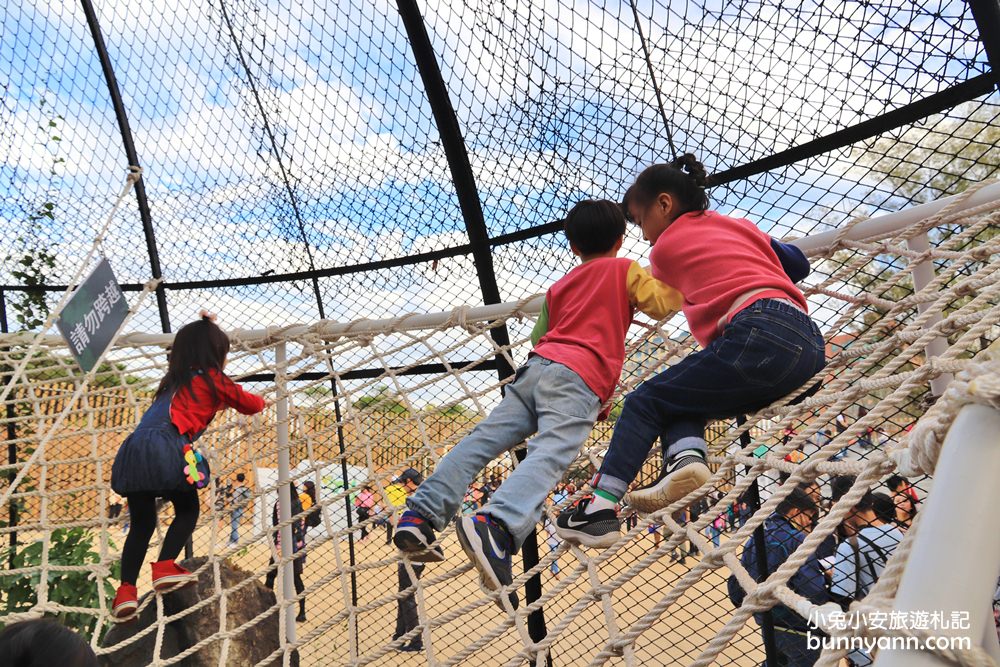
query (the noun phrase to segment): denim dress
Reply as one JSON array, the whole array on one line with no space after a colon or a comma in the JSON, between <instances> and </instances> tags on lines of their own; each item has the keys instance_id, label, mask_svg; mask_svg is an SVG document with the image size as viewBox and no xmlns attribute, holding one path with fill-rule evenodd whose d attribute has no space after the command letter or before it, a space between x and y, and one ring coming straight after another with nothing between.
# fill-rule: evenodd
<instances>
[{"instance_id":1,"label":"denim dress","mask_svg":"<svg viewBox=\"0 0 1000 667\"><path fill-rule=\"evenodd\" d=\"M135 430L127 437L118 450L112 467L111 486L117 494L168 492L192 488L186 477L184 454L184 446L197 440L202 432L197 433L193 438L181 434L170 419L171 396L159 396L144 414ZM207 466L199 466L203 471L207 471Z\"/></svg>"}]
</instances>

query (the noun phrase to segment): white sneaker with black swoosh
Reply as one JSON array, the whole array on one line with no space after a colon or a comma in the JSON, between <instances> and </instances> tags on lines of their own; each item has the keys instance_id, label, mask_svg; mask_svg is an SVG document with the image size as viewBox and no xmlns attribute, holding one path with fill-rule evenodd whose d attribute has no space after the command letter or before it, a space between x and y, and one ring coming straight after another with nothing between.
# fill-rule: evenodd
<instances>
[{"instance_id":1,"label":"white sneaker with black swoosh","mask_svg":"<svg viewBox=\"0 0 1000 667\"><path fill-rule=\"evenodd\" d=\"M664 508L704 485L711 478L711 472L706 463L704 455L698 450L690 449L681 452L666 463L657 479L647 486L638 488L626 494L624 501L641 513L650 513Z\"/></svg>"},{"instance_id":2,"label":"white sneaker with black swoosh","mask_svg":"<svg viewBox=\"0 0 1000 667\"><path fill-rule=\"evenodd\" d=\"M594 548L606 548L611 546L619 539L621 532L621 526L619 517L614 509L604 509L588 513L586 511L591 498L582 499L573 511L564 511L557 518L555 528L557 535L566 540L584 546Z\"/></svg>"},{"instance_id":3,"label":"white sneaker with black swoosh","mask_svg":"<svg viewBox=\"0 0 1000 667\"><path fill-rule=\"evenodd\" d=\"M456 519L456 530L461 546L479 573L480 585L484 592L494 592L511 585L513 579L511 563L514 541L506 529L487 515L475 514ZM508 597L514 610L518 608L518 599L516 593L509 592ZM497 605L504 609L502 602L497 597Z\"/></svg>"}]
</instances>

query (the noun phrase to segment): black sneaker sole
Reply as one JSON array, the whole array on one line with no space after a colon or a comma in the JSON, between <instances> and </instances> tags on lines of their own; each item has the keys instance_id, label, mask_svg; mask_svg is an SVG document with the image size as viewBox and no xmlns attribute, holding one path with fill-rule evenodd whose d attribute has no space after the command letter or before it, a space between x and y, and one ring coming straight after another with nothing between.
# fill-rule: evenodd
<instances>
[{"instance_id":1,"label":"black sneaker sole","mask_svg":"<svg viewBox=\"0 0 1000 667\"><path fill-rule=\"evenodd\" d=\"M698 462L688 464L668 475L656 483L648 487L632 491L626 494L625 501L632 507L642 513L651 513L664 508L699 488L709 481L712 473L706 464Z\"/></svg>"},{"instance_id":2,"label":"black sneaker sole","mask_svg":"<svg viewBox=\"0 0 1000 667\"><path fill-rule=\"evenodd\" d=\"M555 530L557 535L563 539L582 546L590 548L607 548L612 546L618 541L621 536L620 528L616 531L606 533L602 535L594 535L568 527L564 527L556 525Z\"/></svg>"},{"instance_id":3,"label":"black sneaker sole","mask_svg":"<svg viewBox=\"0 0 1000 667\"><path fill-rule=\"evenodd\" d=\"M418 538L408 531L396 531L393 537L393 543L410 561L415 562L426 563L443 562L445 559L443 552L439 546L435 545L428 547Z\"/></svg>"},{"instance_id":4,"label":"black sneaker sole","mask_svg":"<svg viewBox=\"0 0 1000 667\"><path fill-rule=\"evenodd\" d=\"M500 591L503 587L489 564L489 560L482 548L481 541L476 534L471 517L461 517L456 520L456 532L458 536L459 542L470 561L476 568L479 574L479 580L480 586L484 593L490 594ZM508 596L514 609L518 609L518 600L517 595L511 592ZM499 597L496 597L497 606L506 611Z\"/></svg>"}]
</instances>

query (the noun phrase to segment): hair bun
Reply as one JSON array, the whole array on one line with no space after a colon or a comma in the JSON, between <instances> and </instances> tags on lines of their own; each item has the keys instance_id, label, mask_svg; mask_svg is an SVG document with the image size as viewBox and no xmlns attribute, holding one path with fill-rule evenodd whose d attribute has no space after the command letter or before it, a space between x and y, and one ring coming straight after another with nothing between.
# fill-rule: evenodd
<instances>
[{"instance_id":1,"label":"hair bun","mask_svg":"<svg viewBox=\"0 0 1000 667\"><path fill-rule=\"evenodd\" d=\"M199 317L203 320L209 321L214 323L217 322L217 315L205 309L199 310Z\"/></svg>"},{"instance_id":2,"label":"hair bun","mask_svg":"<svg viewBox=\"0 0 1000 667\"><path fill-rule=\"evenodd\" d=\"M698 187L705 187L707 180L707 174L703 164L691 153L685 153L674 160L671 164L671 166L687 173L694 181Z\"/></svg>"}]
</instances>

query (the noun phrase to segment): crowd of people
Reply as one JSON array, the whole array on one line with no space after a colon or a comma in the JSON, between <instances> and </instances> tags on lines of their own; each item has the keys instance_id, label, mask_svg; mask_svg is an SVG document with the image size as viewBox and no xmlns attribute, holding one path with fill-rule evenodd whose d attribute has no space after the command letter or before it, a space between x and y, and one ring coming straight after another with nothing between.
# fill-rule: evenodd
<instances>
[{"instance_id":1,"label":"crowd of people","mask_svg":"<svg viewBox=\"0 0 1000 667\"><path fill-rule=\"evenodd\" d=\"M892 494L869 491L853 506L838 529L819 545L787 583L792 590L817 605L833 601L846 607L853 601L863 599L878 579L915 515L918 501L915 492L903 478L889 479L887 486L897 485ZM759 583L775 572L802 543L818 522L825 500L819 492L819 484L814 483L793 489L763 522L765 568L758 561L760 551L756 545L756 535L750 538L742 551L741 562L751 576ZM778 664L799 667L811 666L819 659L820 649L809 645L806 634L817 629L809 627L807 620L782 604L768 611ZM849 491L855 482L854 477L835 477L830 482L829 504L835 503ZM728 595L735 606L743 604L745 593L734 575L728 579ZM868 667L872 657L861 651L853 651L848 658L853 667ZM754 616L765 632L764 612ZM907 500L904 504L897 496L904 496Z\"/></svg>"}]
</instances>

